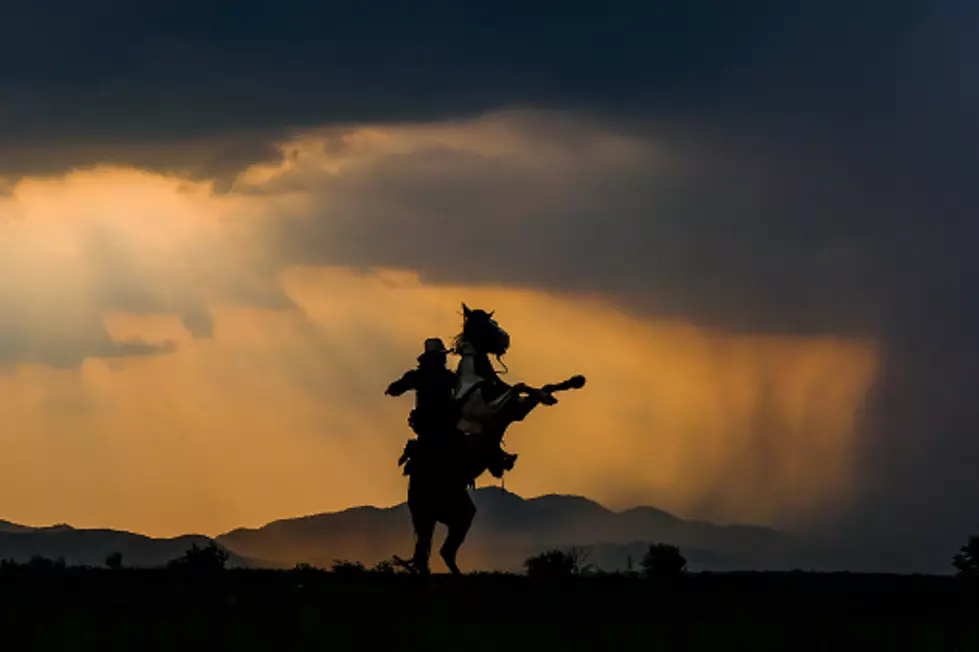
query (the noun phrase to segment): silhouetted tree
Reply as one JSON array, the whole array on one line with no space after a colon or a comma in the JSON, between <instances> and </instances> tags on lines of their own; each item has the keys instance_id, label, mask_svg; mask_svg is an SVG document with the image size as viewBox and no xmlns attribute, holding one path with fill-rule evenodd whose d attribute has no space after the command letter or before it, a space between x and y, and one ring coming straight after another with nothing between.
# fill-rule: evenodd
<instances>
[{"instance_id":1,"label":"silhouetted tree","mask_svg":"<svg viewBox=\"0 0 979 652\"><path fill-rule=\"evenodd\" d=\"M591 564L586 564L587 554L582 548L572 548L568 550L549 550L529 558L523 563L528 577L538 579L555 579L568 578L580 575L591 569Z\"/></svg>"},{"instance_id":2,"label":"silhouetted tree","mask_svg":"<svg viewBox=\"0 0 979 652\"><path fill-rule=\"evenodd\" d=\"M185 553L182 557L173 560L168 563L168 567L172 569L197 573L208 573L224 571L230 554L213 542L209 542L206 546L201 547L194 543Z\"/></svg>"},{"instance_id":3,"label":"silhouetted tree","mask_svg":"<svg viewBox=\"0 0 979 652\"><path fill-rule=\"evenodd\" d=\"M650 545L640 562L644 577L651 579L669 579L681 576L685 572L687 561L677 546L661 543Z\"/></svg>"},{"instance_id":4,"label":"silhouetted tree","mask_svg":"<svg viewBox=\"0 0 979 652\"><path fill-rule=\"evenodd\" d=\"M105 560L106 567L111 570L121 570L123 567L123 556L121 552L116 551L108 555Z\"/></svg>"},{"instance_id":5,"label":"silhouetted tree","mask_svg":"<svg viewBox=\"0 0 979 652\"><path fill-rule=\"evenodd\" d=\"M979 579L979 536L970 536L967 543L961 547L959 553L954 556L953 561L953 565L957 570L957 576L961 578L974 579Z\"/></svg>"}]
</instances>

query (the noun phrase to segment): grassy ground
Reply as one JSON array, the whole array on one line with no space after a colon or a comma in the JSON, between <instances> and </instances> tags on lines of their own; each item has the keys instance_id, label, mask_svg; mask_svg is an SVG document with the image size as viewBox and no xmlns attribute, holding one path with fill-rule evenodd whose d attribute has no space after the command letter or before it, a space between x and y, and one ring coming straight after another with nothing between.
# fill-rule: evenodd
<instances>
[{"instance_id":1,"label":"grassy ground","mask_svg":"<svg viewBox=\"0 0 979 652\"><path fill-rule=\"evenodd\" d=\"M470 576L458 579L436 575L428 584L409 576L368 575L345 577L318 572L228 571L209 577L193 577L168 571L75 569L41 571L9 568L0 573L0 637L5 649L254 650L541 650L979 650L979 592L950 578L799 574L695 574L674 583L653 583L625 577L576 578L568 581L540 582L517 576Z\"/></svg>"}]
</instances>

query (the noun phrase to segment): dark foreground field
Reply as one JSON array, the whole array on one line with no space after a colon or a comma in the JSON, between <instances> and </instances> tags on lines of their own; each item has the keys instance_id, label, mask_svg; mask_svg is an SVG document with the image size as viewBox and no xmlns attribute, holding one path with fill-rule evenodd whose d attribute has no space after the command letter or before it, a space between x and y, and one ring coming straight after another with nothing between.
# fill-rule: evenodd
<instances>
[{"instance_id":1,"label":"dark foreground field","mask_svg":"<svg viewBox=\"0 0 979 652\"><path fill-rule=\"evenodd\" d=\"M554 582L533 581L517 576L436 577L427 585L409 576L373 575L346 577L318 572L241 570L194 577L163 570L58 569L45 571L19 568L0 573L0 638L4 649L255 650L540 650L979 650L979 592L950 578L797 574L691 574L674 583L659 584L626 577L586 577Z\"/></svg>"}]
</instances>

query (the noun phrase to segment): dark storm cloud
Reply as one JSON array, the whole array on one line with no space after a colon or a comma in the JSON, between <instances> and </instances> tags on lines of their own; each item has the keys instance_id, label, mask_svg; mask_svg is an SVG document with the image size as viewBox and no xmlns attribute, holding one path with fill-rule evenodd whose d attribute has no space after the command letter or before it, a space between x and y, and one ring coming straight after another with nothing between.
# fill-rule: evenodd
<instances>
[{"instance_id":1,"label":"dark storm cloud","mask_svg":"<svg viewBox=\"0 0 979 652\"><path fill-rule=\"evenodd\" d=\"M274 141L284 133L280 130L265 130L259 133L246 132L199 141L179 141L155 140L135 135L133 139L109 138L99 143L89 134L67 135L63 138L27 137L20 135L9 136L0 152L0 178L6 177L6 183L0 183L0 195L6 195L19 178L27 176L46 176L71 170L89 168L95 165L132 167L181 176L193 180L215 180L215 191L225 192L239 172L257 162L278 162L282 156Z\"/></svg>"},{"instance_id":2,"label":"dark storm cloud","mask_svg":"<svg viewBox=\"0 0 979 652\"><path fill-rule=\"evenodd\" d=\"M503 155L464 145L423 144L408 152L384 155L333 174L315 174L298 166L264 191L306 185L321 198L315 219L276 220L269 240L278 244L283 260L316 264L391 265L417 269L432 282L505 283L563 291L596 293L619 300L621 307L659 316L688 318L709 327L738 331L875 336L884 317L889 279L882 266L894 265L893 254L878 236L888 217L852 214L869 208L865 190L846 177L838 165L811 160L827 152L815 143L796 143L791 151L722 139L704 142L671 133L615 132L603 123L570 121L558 130L554 114L501 115L500 119L523 148ZM616 139L625 152L609 152L610 138ZM486 123L475 122L471 131L478 133Z\"/></svg>"},{"instance_id":3,"label":"dark storm cloud","mask_svg":"<svg viewBox=\"0 0 979 652\"><path fill-rule=\"evenodd\" d=\"M436 120L517 104L594 109L621 114L702 115L712 119L824 109L836 113L867 109L843 98L872 84L887 84L893 74L893 52L933 9L914 2L812 3L805 7L761 0L733 3L719 1L586 3L331 2L114 1L31 0L4 3L0 23L0 174L14 175L83 164L88 150L93 161L109 158L169 169L190 169L198 175L228 176L230 168L270 155L265 146L295 128L333 122ZM197 153L176 149L150 155L132 148L133 143L216 141L232 143L233 151L218 150L209 166Z\"/></svg>"},{"instance_id":4,"label":"dark storm cloud","mask_svg":"<svg viewBox=\"0 0 979 652\"><path fill-rule=\"evenodd\" d=\"M516 105L576 111L589 116L580 141L542 121L518 127L527 139L564 150L563 167L542 174L519 155L500 158L462 147L432 145L322 178L322 218L296 234L277 233L277 247L287 260L411 266L433 279L516 283L611 295L632 311L685 316L705 326L752 331L826 332L875 336L884 344L883 373L861 419L861 492L849 513L826 525L857 539L901 536L902 567L944 567L945 557L978 521L979 417L972 394L979 381L976 238L979 201L972 174L979 168L977 7L968 2L791 2L525 3L221 3L220 2L6 2L0 16L0 176L52 170L106 159L227 180L251 161L276 157L269 145L301 128L333 123L438 121ZM611 129L638 142L638 151L624 158L605 158L589 135ZM186 146L150 156L138 144L216 142L210 159ZM676 167L656 162L660 149Z\"/></svg>"}]
</instances>

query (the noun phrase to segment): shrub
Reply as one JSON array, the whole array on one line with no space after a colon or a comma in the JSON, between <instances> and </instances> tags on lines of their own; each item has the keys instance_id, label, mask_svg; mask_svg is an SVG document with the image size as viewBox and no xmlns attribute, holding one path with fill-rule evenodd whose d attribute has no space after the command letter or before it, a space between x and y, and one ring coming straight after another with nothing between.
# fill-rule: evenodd
<instances>
[{"instance_id":1,"label":"shrub","mask_svg":"<svg viewBox=\"0 0 979 652\"><path fill-rule=\"evenodd\" d=\"M299 562L294 566L293 571L299 573L305 573L310 574L323 571L317 567L309 563L305 562Z\"/></svg>"},{"instance_id":2,"label":"shrub","mask_svg":"<svg viewBox=\"0 0 979 652\"><path fill-rule=\"evenodd\" d=\"M360 562L353 562L346 560L335 560L331 569L331 573L340 576L354 576L363 575L368 572L367 568Z\"/></svg>"},{"instance_id":3,"label":"shrub","mask_svg":"<svg viewBox=\"0 0 979 652\"><path fill-rule=\"evenodd\" d=\"M308 583L314 582L327 576L326 570L305 562L299 562L289 572L296 580L300 587Z\"/></svg>"},{"instance_id":4,"label":"shrub","mask_svg":"<svg viewBox=\"0 0 979 652\"><path fill-rule=\"evenodd\" d=\"M591 565L585 563L587 555L581 548L572 548L568 550L549 550L529 558L523 563L528 577L538 579L557 579L568 578L581 575L591 569Z\"/></svg>"},{"instance_id":5,"label":"shrub","mask_svg":"<svg viewBox=\"0 0 979 652\"><path fill-rule=\"evenodd\" d=\"M209 542L207 546L201 547L194 543L185 553L182 557L173 560L168 563L168 568L195 573L211 573L224 571L230 554L213 542Z\"/></svg>"},{"instance_id":6,"label":"shrub","mask_svg":"<svg viewBox=\"0 0 979 652\"><path fill-rule=\"evenodd\" d=\"M393 575L399 572L400 569L390 560L382 560L376 564L371 570L372 573L387 575Z\"/></svg>"}]
</instances>

